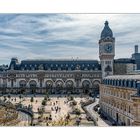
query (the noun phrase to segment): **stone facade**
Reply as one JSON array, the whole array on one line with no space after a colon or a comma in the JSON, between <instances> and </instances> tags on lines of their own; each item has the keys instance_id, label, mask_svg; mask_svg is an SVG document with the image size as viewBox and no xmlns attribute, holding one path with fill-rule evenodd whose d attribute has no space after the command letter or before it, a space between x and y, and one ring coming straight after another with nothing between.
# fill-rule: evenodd
<instances>
[{"instance_id":1,"label":"stone facade","mask_svg":"<svg viewBox=\"0 0 140 140\"><path fill-rule=\"evenodd\" d=\"M138 94L139 84L140 79L140 75L121 75L119 76L109 76L105 78L100 86L100 101L101 113L113 121L118 125L124 125L128 126L133 125L140 125L140 94Z\"/></svg>"},{"instance_id":2,"label":"stone facade","mask_svg":"<svg viewBox=\"0 0 140 140\"><path fill-rule=\"evenodd\" d=\"M0 72L0 92L3 93L27 93L44 93L49 92L50 94L53 93L57 93L61 92L66 93L70 92L75 93L73 92L79 93L81 92L87 94L92 93L97 94L99 91L99 84L101 81L101 71L85 71L80 70L66 71L49 71L42 70L30 71L12 70L8 70L6 71Z\"/></svg>"}]
</instances>

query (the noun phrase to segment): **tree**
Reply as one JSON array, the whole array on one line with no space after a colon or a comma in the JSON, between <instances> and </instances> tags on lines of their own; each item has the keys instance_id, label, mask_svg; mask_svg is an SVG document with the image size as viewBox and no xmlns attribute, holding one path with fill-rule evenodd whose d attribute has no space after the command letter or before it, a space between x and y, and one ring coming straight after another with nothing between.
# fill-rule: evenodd
<instances>
[{"instance_id":1,"label":"tree","mask_svg":"<svg viewBox=\"0 0 140 140\"><path fill-rule=\"evenodd\" d=\"M81 115L81 111L77 108L75 108L73 112L77 115L79 115L77 116Z\"/></svg>"},{"instance_id":2,"label":"tree","mask_svg":"<svg viewBox=\"0 0 140 140\"><path fill-rule=\"evenodd\" d=\"M66 117L66 120L70 120L70 114L68 113Z\"/></svg>"},{"instance_id":3,"label":"tree","mask_svg":"<svg viewBox=\"0 0 140 140\"><path fill-rule=\"evenodd\" d=\"M4 103L7 99L6 96L4 96Z\"/></svg>"},{"instance_id":4,"label":"tree","mask_svg":"<svg viewBox=\"0 0 140 140\"><path fill-rule=\"evenodd\" d=\"M45 95L44 100L47 101L48 99L47 95L46 97Z\"/></svg>"},{"instance_id":5,"label":"tree","mask_svg":"<svg viewBox=\"0 0 140 140\"><path fill-rule=\"evenodd\" d=\"M31 103L34 102L34 98L32 96L30 100Z\"/></svg>"},{"instance_id":6,"label":"tree","mask_svg":"<svg viewBox=\"0 0 140 140\"><path fill-rule=\"evenodd\" d=\"M78 117L76 120L76 125L79 126L81 121L80 117L79 119Z\"/></svg>"},{"instance_id":7,"label":"tree","mask_svg":"<svg viewBox=\"0 0 140 140\"><path fill-rule=\"evenodd\" d=\"M46 97L49 98L49 93L47 92L45 92Z\"/></svg>"},{"instance_id":8,"label":"tree","mask_svg":"<svg viewBox=\"0 0 140 140\"><path fill-rule=\"evenodd\" d=\"M20 101L21 103L21 100L22 96L20 95L19 94Z\"/></svg>"},{"instance_id":9,"label":"tree","mask_svg":"<svg viewBox=\"0 0 140 140\"><path fill-rule=\"evenodd\" d=\"M73 96L69 96L68 99L68 101L70 101L74 100Z\"/></svg>"},{"instance_id":10,"label":"tree","mask_svg":"<svg viewBox=\"0 0 140 140\"><path fill-rule=\"evenodd\" d=\"M8 98L10 101L11 96L12 95L8 94Z\"/></svg>"},{"instance_id":11,"label":"tree","mask_svg":"<svg viewBox=\"0 0 140 140\"><path fill-rule=\"evenodd\" d=\"M42 103L43 106L47 105L46 104L46 100L43 100Z\"/></svg>"},{"instance_id":12,"label":"tree","mask_svg":"<svg viewBox=\"0 0 140 140\"><path fill-rule=\"evenodd\" d=\"M38 108L38 114L40 114L40 117L43 116L43 112L45 111L44 108Z\"/></svg>"},{"instance_id":13,"label":"tree","mask_svg":"<svg viewBox=\"0 0 140 140\"><path fill-rule=\"evenodd\" d=\"M78 103L74 100L71 102L73 106L76 106L77 104Z\"/></svg>"}]
</instances>

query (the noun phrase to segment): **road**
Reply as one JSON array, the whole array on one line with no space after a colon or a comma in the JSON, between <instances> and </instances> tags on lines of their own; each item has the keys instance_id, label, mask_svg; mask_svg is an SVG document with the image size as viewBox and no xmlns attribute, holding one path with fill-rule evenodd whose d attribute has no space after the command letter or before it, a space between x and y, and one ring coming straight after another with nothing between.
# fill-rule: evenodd
<instances>
[{"instance_id":1,"label":"road","mask_svg":"<svg viewBox=\"0 0 140 140\"><path fill-rule=\"evenodd\" d=\"M96 121L97 125L102 127L103 125L104 127L109 126L99 115L98 113L93 110L94 106L95 106L99 103L99 99L95 99L97 100L93 103L85 107L85 108L89 114L92 119Z\"/></svg>"}]
</instances>

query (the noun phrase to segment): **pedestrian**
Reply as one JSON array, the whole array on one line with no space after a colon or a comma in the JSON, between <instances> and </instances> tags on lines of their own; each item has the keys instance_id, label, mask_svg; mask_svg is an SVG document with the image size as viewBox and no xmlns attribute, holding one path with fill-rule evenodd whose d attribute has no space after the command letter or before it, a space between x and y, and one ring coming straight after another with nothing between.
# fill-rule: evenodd
<instances>
[{"instance_id":1,"label":"pedestrian","mask_svg":"<svg viewBox=\"0 0 140 140\"><path fill-rule=\"evenodd\" d=\"M48 121L48 117L46 117L46 121Z\"/></svg>"},{"instance_id":2,"label":"pedestrian","mask_svg":"<svg viewBox=\"0 0 140 140\"><path fill-rule=\"evenodd\" d=\"M46 124L47 127L49 125L47 121Z\"/></svg>"},{"instance_id":3,"label":"pedestrian","mask_svg":"<svg viewBox=\"0 0 140 140\"><path fill-rule=\"evenodd\" d=\"M55 105L55 112L57 108Z\"/></svg>"},{"instance_id":4,"label":"pedestrian","mask_svg":"<svg viewBox=\"0 0 140 140\"><path fill-rule=\"evenodd\" d=\"M49 119L50 120L52 120L52 116L50 114Z\"/></svg>"}]
</instances>

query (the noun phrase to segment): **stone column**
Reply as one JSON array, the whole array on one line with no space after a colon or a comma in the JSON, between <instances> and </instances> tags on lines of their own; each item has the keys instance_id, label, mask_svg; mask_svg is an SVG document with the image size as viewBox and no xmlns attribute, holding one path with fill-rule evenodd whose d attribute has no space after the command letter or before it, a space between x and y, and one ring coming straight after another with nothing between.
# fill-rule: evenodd
<instances>
[{"instance_id":1,"label":"stone column","mask_svg":"<svg viewBox=\"0 0 140 140\"><path fill-rule=\"evenodd\" d=\"M40 93L42 93L42 81L44 80L40 79Z\"/></svg>"},{"instance_id":2,"label":"stone column","mask_svg":"<svg viewBox=\"0 0 140 140\"><path fill-rule=\"evenodd\" d=\"M40 72L37 74L39 85L40 90L39 90L41 94L43 90L41 89L43 88L42 84L44 79L45 74L41 69Z\"/></svg>"}]
</instances>

